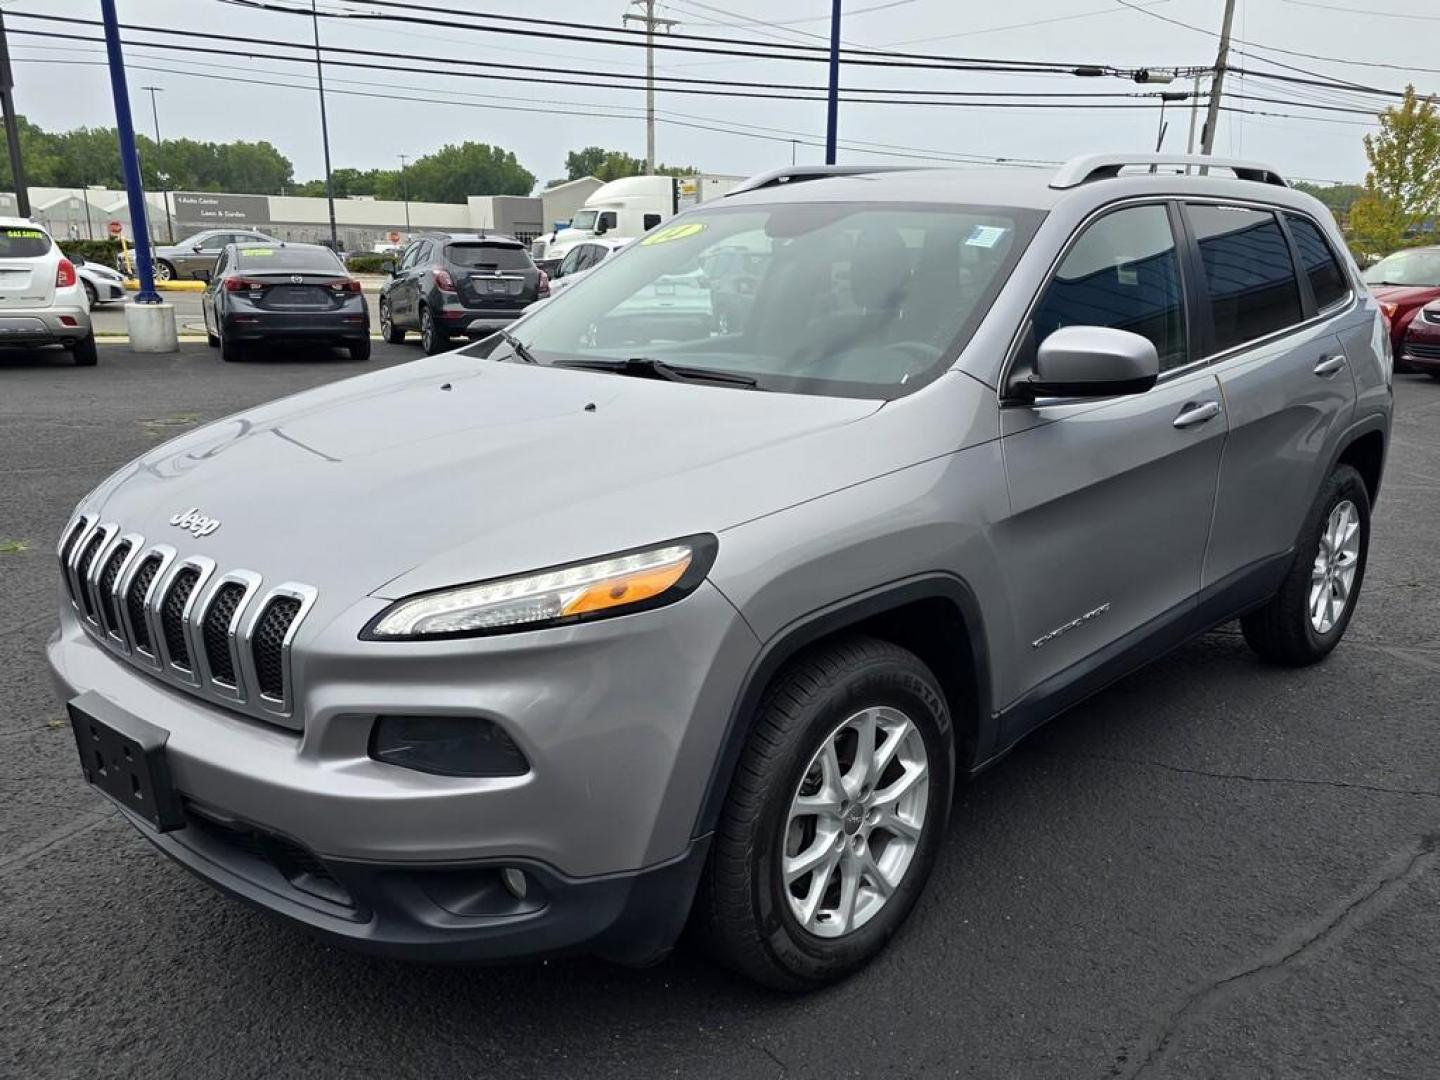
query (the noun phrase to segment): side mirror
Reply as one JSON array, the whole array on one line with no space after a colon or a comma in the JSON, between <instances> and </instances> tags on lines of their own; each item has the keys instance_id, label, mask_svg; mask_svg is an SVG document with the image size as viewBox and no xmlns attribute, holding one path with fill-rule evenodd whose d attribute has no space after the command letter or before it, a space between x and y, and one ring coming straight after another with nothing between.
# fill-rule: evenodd
<instances>
[{"instance_id":1,"label":"side mirror","mask_svg":"<svg viewBox=\"0 0 1440 1080\"><path fill-rule=\"evenodd\" d=\"M196 253L201 253L204 249L202 245L197 244L192 247L192 251Z\"/></svg>"},{"instance_id":2,"label":"side mirror","mask_svg":"<svg viewBox=\"0 0 1440 1080\"><path fill-rule=\"evenodd\" d=\"M1103 397L1143 393L1155 385L1159 374L1159 360L1155 346L1149 339L1128 331L1097 326L1072 326L1058 329L1043 340L1037 349L1033 376L1016 384L1015 388L1031 398L1039 396L1066 397Z\"/></svg>"},{"instance_id":3,"label":"side mirror","mask_svg":"<svg viewBox=\"0 0 1440 1080\"><path fill-rule=\"evenodd\" d=\"M382 261L381 268L383 272L393 277L396 272L396 262L392 259L387 259Z\"/></svg>"}]
</instances>

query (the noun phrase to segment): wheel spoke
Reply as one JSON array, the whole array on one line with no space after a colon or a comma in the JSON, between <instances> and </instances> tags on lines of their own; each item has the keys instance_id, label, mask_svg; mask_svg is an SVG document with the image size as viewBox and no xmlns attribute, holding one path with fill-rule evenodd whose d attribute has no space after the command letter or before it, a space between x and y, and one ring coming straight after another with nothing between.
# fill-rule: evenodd
<instances>
[{"instance_id":1,"label":"wheel spoke","mask_svg":"<svg viewBox=\"0 0 1440 1080\"><path fill-rule=\"evenodd\" d=\"M893 894L895 886L884 874L867 845L859 854L860 866L865 878L869 880L876 890L883 898L887 898Z\"/></svg>"},{"instance_id":2,"label":"wheel spoke","mask_svg":"<svg viewBox=\"0 0 1440 1080\"><path fill-rule=\"evenodd\" d=\"M886 741L882 745L877 753L872 781L876 785L883 775L904 741L912 731L912 725L906 720L888 730Z\"/></svg>"},{"instance_id":3,"label":"wheel spoke","mask_svg":"<svg viewBox=\"0 0 1440 1080\"><path fill-rule=\"evenodd\" d=\"M893 804L899 800L927 776L927 767L923 764L917 764L908 767L902 776L886 788L875 793L875 803L880 804Z\"/></svg>"},{"instance_id":4,"label":"wheel spoke","mask_svg":"<svg viewBox=\"0 0 1440 1080\"><path fill-rule=\"evenodd\" d=\"M921 831L920 827L902 819L893 807L887 806L880 809L876 820L872 828L876 830L880 830L899 838L911 841L915 841L919 839Z\"/></svg>"},{"instance_id":5,"label":"wheel spoke","mask_svg":"<svg viewBox=\"0 0 1440 1080\"><path fill-rule=\"evenodd\" d=\"M841 934L852 928L861 874L860 858L847 850L840 860L839 864L841 877L840 895L835 911L836 923Z\"/></svg>"},{"instance_id":6,"label":"wheel spoke","mask_svg":"<svg viewBox=\"0 0 1440 1080\"><path fill-rule=\"evenodd\" d=\"M817 913L827 891L835 869L840 861L841 853L832 851L829 858L821 864L813 875L810 887L797 912L800 923L808 929L813 927Z\"/></svg>"},{"instance_id":7,"label":"wheel spoke","mask_svg":"<svg viewBox=\"0 0 1440 1080\"><path fill-rule=\"evenodd\" d=\"M834 842L839 830L817 831L815 841L803 851L793 856L787 856L784 861L784 882L788 885L820 867L835 855Z\"/></svg>"},{"instance_id":8,"label":"wheel spoke","mask_svg":"<svg viewBox=\"0 0 1440 1080\"><path fill-rule=\"evenodd\" d=\"M873 784L875 778L874 773L876 741L878 729L875 710L871 709L860 714L852 725L856 735L856 744L854 760L845 778L845 786L848 793L854 796L862 787Z\"/></svg>"}]
</instances>

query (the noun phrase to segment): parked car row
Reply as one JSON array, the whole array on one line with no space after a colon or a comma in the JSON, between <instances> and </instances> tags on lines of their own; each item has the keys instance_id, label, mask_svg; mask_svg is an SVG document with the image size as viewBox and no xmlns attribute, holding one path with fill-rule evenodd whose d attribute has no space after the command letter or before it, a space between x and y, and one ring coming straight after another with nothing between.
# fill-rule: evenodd
<instances>
[{"instance_id":1,"label":"parked car row","mask_svg":"<svg viewBox=\"0 0 1440 1080\"><path fill-rule=\"evenodd\" d=\"M1440 247L1423 247L1398 251L1374 264L1365 271L1364 278L1389 322L1396 372L1423 372L1440 379Z\"/></svg>"}]
</instances>

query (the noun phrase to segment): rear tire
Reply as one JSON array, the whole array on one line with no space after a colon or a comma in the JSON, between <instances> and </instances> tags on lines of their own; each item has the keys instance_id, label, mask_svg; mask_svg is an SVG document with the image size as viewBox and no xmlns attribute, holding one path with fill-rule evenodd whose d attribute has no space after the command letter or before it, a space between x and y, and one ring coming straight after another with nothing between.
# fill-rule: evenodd
<instances>
[{"instance_id":1,"label":"rear tire","mask_svg":"<svg viewBox=\"0 0 1440 1080\"><path fill-rule=\"evenodd\" d=\"M168 281L173 280L177 277L175 268L172 264L163 259L155 260L154 267L154 276L156 281Z\"/></svg>"},{"instance_id":2,"label":"rear tire","mask_svg":"<svg viewBox=\"0 0 1440 1080\"><path fill-rule=\"evenodd\" d=\"M355 362L366 362L371 358L372 344L370 339L366 338L349 343L347 347L350 359Z\"/></svg>"},{"instance_id":3,"label":"rear tire","mask_svg":"<svg viewBox=\"0 0 1440 1080\"><path fill-rule=\"evenodd\" d=\"M1329 475L1307 517L1292 564L1276 596L1263 607L1241 619L1245 641L1262 659L1277 665L1297 667L1312 664L1327 656L1344 634L1359 597L1367 562L1370 531L1370 501L1363 479L1354 468L1341 464Z\"/></svg>"},{"instance_id":4,"label":"rear tire","mask_svg":"<svg viewBox=\"0 0 1440 1080\"><path fill-rule=\"evenodd\" d=\"M207 328L206 333L207 344L213 348L218 348L222 342L219 336L211 332Z\"/></svg>"},{"instance_id":5,"label":"rear tire","mask_svg":"<svg viewBox=\"0 0 1440 1080\"><path fill-rule=\"evenodd\" d=\"M97 293L93 285L88 281L82 279L81 283L83 287L87 300L88 309L93 311L97 307L99 302Z\"/></svg>"},{"instance_id":6,"label":"rear tire","mask_svg":"<svg viewBox=\"0 0 1440 1080\"><path fill-rule=\"evenodd\" d=\"M789 991L807 990L845 978L876 956L907 918L926 882L943 839L953 791L953 736L944 696L932 672L912 653L884 641L857 636L814 648L789 663L768 688L736 770L702 878L693 915L695 931L716 961L768 986Z\"/></svg>"},{"instance_id":7,"label":"rear tire","mask_svg":"<svg viewBox=\"0 0 1440 1080\"><path fill-rule=\"evenodd\" d=\"M93 332L77 342L72 348L72 361L77 366L95 366L98 362L98 350Z\"/></svg>"},{"instance_id":8,"label":"rear tire","mask_svg":"<svg viewBox=\"0 0 1440 1080\"><path fill-rule=\"evenodd\" d=\"M435 321L428 308L422 306L420 310L420 332L422 349L428 355L434 355L446 351L448 344L448 338L435 323Z\"/></svg>"},{"instance_id":9,"label":"rear tire","mask_svg":"<svg viewBox=\"0 0 1440 1080\"><path fill-rule=\"evenodd\" d=\"M221 335L219 341L219 345L221 358L224 362L233 363L243 362L246 357L245 347L239 342L231 338Z\"/></svg>"},{"instance_id":10,"label":"rear tire","mask_svg":"<svg viewBox=\"0 0 1440 1080\"><path fill-rule=\"evenodd\" d=\"M402 344L405 338L405 330L394 325L388 300L381 299L379 303L379 320L381 336L390 344Z\"/></svg>"}]
</instances>

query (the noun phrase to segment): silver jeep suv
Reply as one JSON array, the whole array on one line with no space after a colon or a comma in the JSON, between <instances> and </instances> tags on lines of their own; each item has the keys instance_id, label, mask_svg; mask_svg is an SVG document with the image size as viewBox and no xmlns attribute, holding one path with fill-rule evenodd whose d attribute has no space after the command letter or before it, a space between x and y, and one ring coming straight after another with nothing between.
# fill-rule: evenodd
<instances>
[{"instance_id":1,"label":"silver jeep suv","mask_svg":"<svg viewBox=\"0 0 1440 1080\"><path fill-rule=\"evenodd\" d=\"M223 890L345 942L391 955L452 961L583 950L632 963L663 956L688 922L720 960L771 986L806 989L848 974L877 953L908 916L940 853L953 790L1051 717L1197 634L1235 617L1262 658L1286 666L1320 661L1344 635L1360 590L1390 428L1391 364L1383 322L1325 208L1261 165L1205 159L1216 175L1182 174L1200 159L1097 156L1043 172L796 168L764 176L655 230L513 328L463 349L320 388L210 424L141 457L86 496L60 538L61 620L48 657L72 718L83 770L161 850ZM664 290L720 248L753 252L764 269L750 303L721 329Z\"/></svg>"}]
</instances>

